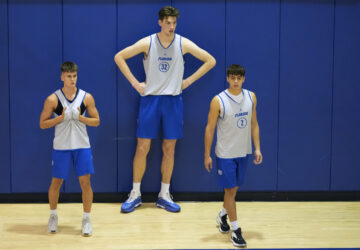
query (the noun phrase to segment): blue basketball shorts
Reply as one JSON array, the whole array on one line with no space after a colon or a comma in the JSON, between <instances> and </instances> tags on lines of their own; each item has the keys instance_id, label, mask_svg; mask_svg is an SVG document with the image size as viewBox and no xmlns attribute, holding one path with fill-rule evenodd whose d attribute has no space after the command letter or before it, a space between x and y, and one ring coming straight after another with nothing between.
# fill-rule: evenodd
<instances>
[{"instance_id":1,"label":"blue basketball shorts","mask_svg":"<svg viewBox=\"0 0 360 250\"><path fill-rule=\"evenodd\" d=\"M150 95L141 97L140 102L138 118L138 122L137 135L138 138L146 138L153 139L157 138L161 127L162 129L162 134L164 139L179 139L183 137L183 104L182 95L173 96L167 95L162 95L158 96L154 95Z\"/></svg>"},{"instance_id":2,"label":"blue basketball shorts","mask_svg":"<svg viewBox=\"0 0 360 250\"><path fill-rule=\"evenodd\" d=\"M249 164L249 154L245 157L227 159L221 158L216 157L216 167L218 179L218 184L223 187L226 188L233 188L237 186L242 186L244 182L247 168Z\"/></svg>"},{"instance_id":3,"label":"blue basketball shorts","mask_svg":"<svg viewBox=\"0 0 360 250\"><path fill-rule=\"evenodd\" d=\"M91 148L85 148L87 149L64 150L53 150L52 161L53 166L52 171L52 176L56 178L63 179L67 179L69 172L71 166L74 165L75 171L78 176L81 176L94 173L94 168L93 164Z\"/></svg>"}]
</instances>

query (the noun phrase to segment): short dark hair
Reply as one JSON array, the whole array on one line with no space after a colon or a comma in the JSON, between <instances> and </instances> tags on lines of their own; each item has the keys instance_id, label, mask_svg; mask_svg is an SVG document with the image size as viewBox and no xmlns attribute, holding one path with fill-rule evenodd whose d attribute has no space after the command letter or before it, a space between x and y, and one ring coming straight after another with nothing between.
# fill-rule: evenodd
<instances>
[{"instance_id":1,"label":"short dark hair","mask_svg":"<svg viewBox=\"0 0 360 250\"><path fill-rule=\"evenodd\" d=\"M158 14L159 16L159 20L162 20L167 17L172 16L178 18L179 14L179 13L178 9L172 6L166 6L164 7L160 10Z\"/></svg>"},{"instance_id":2,"label":"short dark hair","mask_svg":"<svg viewBox=\"0 0 360 250\"><path fill-rule=\"evenodd\" d=\"M78 67L74 62L68 61L66 62L64 62L61 66L61 72L78 72Z\"/></svg>"},{"instance_id":3,"label":"short dark hair","mask_svg":"<svg viewBox=\"0 0 360 250\"><path fill-rule=\"evenodd\" d=\"M236 75L245 76L245 68L242 66L238 64L234 64L230 65L227 69L227 76L232 75Z\"/></svg>"}]
</instances>

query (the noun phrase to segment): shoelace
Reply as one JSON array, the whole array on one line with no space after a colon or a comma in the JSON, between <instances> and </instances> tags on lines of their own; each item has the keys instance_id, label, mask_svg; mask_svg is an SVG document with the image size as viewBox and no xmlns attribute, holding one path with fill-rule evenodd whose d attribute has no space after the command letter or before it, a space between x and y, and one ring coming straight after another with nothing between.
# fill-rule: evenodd
<instances>
[{"instance_id":1,"label":"shoelace","mask_svg":"<svg viewBox=\"0 0 360 250\"><path fill-rule=\"evenodd\" d=\"M127 201L130 202L132 202L137 198L135 190L133 190L128 194L128 198L129 197Z\"/></svg>"},{"instance_id":2,"label":"shoelace","mask_svg":"<svg viewBox=\"0 0 360 250\"><path fill-rule=\"evenodd\" d=\"M168 191L165 195L165 197L162 197L169 202L174 203L173 201L173 197Z\"/></svg>"}]
</instances>

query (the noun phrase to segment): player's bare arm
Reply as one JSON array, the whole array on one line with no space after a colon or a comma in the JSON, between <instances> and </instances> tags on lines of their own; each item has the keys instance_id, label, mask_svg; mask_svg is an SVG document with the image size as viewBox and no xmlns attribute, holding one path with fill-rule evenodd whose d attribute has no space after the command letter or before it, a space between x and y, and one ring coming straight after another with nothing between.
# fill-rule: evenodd
<instances>
[{"instance_id":1,"label":"player's bare arm","mask_svg":"<svg viewBox=\"0 0 360 250\"><path fill-rule=\"evenodd\" d=\"M41 113L40 120L40 128L43 129L51 128L64 120L64 115L65 107L61 115L56 117L57 118L51 118L52 115L58 103L58 100L55 94L51 94L45 101L43 109Z\"/></svg>"},{"instance_id":2,"label":"player's bare arm","mask_svg":"<svg viewBox=\"0 0 360 250\"><path fill-rule=\"evenodd\" d=\"M82 122L88 126L91 126L96 127L100 125L100 119L98 111L95 105L95 102L93 97L90 93L86 93L86 95L84 99L84 104L86 107L89 117L83 116L84 115L79 115L79 121ZM80 111L80 108L77 109Z\"/></svg>"},{"instance_id":3,"label":"player's bare arm","mask_svg":"<svg viewBox=\"0 0 360 250\"><path fill-rule=\"evenodd\" d=\"M263 158L262 155L260 148L260 141L259 126L257 118L256 108L257 104L257 100L256 95L252 92L251 91L251 95L253 102L253 107L251 125L251 133L254 146L255 149L254 154L255 159L254 160L254 164L261 164Z\"/></svg>"},{"instance_id":4,"label":"player's bare arm","mask_svg":"<svg viewBox=\"0 0 360 250\"><path fill-rule=\"evenodd\" d=\"M140 83L135 77L132 73L126 62L126 60L135 56L141 53L144 53L144 57L146 57L149 49L150 43L150 37L145 37L134 44L122 50L115 55L114 59L116 63L120 70L126 78L137 91L141 94L144 92L145 88L145 83L143 82Z\"/></svg>"},{"instance_id":5,"label":"player's bare arm","mask_svg":"<svg viewBox=\"0 0 360 250\"><path fill-rule=\"evenodd\" d=\"M217 97L214 97L211 102L210 105L210 110L208 116L208 120L205 132L205 147L204 164L207 171L209 172L212 167L212 160L210 154L213 141L214 134L217 122L219 117L220 111L220 105Z\"/></svg>"},{"instance_id":6,"label":"player's bare arm","mask_svg":"<svg viewBox=\"0 0 360 250\"><path fill-rule=\"evenodd\" d=\"M184 89L188 87L194 82L204 75L205 74L212 68L216 65L216 61L215 58L206 51L197 46L197 45L188 39L183 37L182 38L182 50L184 55L188 53L192 55L196 58L204 62L202 66L195 72L187 78L183 80L182 89Z\"/></svg>"}]
</instances>

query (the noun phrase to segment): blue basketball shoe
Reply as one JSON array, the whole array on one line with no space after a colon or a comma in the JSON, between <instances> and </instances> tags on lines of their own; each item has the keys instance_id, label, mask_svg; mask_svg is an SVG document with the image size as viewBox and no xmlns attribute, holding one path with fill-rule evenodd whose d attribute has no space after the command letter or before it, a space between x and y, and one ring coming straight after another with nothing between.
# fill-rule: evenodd
<instances>
[{"instance_id":1,"label":"blue basketball shoe","mask_svg":"<svg viewBox=\"0 0 360 250\"><path fill-rule=\"evenodd\" d=\"M129 213L133 211L134 211L134 209L142 204L141 195L137 195L135 191L136 190L132 190L129 195L129 198L122 204L121 208L121 212L125 213Z\"/></svg>"},{"instance_id":2,"label":"blue basketball shoe","mask_svg":"<svg viewBox=\"0 0 360 250\"><path fill-rule=\"evenodd\" d=\"M168 191L165 195L165 197L161 197L159 196L157 201L156 204L157 207L163 208L170 212L180 212L181 208L179 205L174 202L173 203L172 197Z\"/></svg>"}]
</instances>

